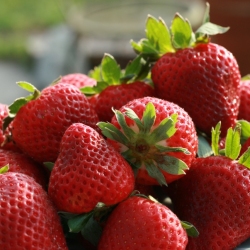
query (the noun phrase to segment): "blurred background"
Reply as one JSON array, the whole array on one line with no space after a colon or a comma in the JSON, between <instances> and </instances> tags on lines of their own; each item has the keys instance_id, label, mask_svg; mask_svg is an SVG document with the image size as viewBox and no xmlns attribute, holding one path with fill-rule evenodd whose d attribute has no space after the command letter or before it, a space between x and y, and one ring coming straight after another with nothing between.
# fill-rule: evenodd
<instances>
[{"instance_id":1,"label":"blurred background","mask_svg":"<svg viewBox=\"0 0 250 250\"><path fill-rule=\"evenodd\" d=\"M104 53L111 53L123 68L135 55L129 43L131 39L137 41L145 36L145 23L148 13L156 17L162 16L168 26L176 12L189 19L194 29L198 27L201 23L205 8L205 1L201 0L107 0L43 0L39 1L21 0L9 0L0 2L0 103L10 104L17 98L28 94L16 85L16 81L28 81L40 89L44 88L61 75L78 72L87 74L89 70L100 63ZM248 47L250 43L249 25L250 19L250 0L225 0L221 1L215 0L209 0L211 21L222 26L230 26L230 30L226 33L212 38L212 40L224 46L234 54L239 64L242 76L250 73L249 67L250 61L250 51Z\"/></svg>"}]
</instances>

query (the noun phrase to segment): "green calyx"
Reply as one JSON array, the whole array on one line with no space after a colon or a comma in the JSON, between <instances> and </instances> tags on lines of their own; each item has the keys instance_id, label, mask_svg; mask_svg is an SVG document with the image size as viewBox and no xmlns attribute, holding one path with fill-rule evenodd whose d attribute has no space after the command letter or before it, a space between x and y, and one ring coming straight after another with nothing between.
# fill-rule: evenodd
<instances>
[{"instance_id":1,"label":"green calyx","mask_svg":"<svg viewBox=\"0 0 250 250\"><path fill-rule=\"evenodd\" d=\"M218 123L215 127L216 128L212 128L212 149L214 153L214 155L223 155L233 160L236 160L241 164L248 168L250 168L250 147L239 157L241 149L241 145L246 141L246 139L250 137L250 123L244 120L239 120L241 121L237 121L236 127L232 128L230 127L227 132L225 143L225 148L220 150L219 146L220 132L221 122Z\"/></svg>"},{"instance_id":2,"label":"green calyx","mask_svg":"<svg viewBox=\"0 0 250 250\"><path fill-rule=\"evenodd\" d=\"M214 24L210 22L209 14L210 8L209 4L207 3L202 25L194 32L190 23L187 19L183 18L179 13L176 13L172 21L171 27L169 29L162 18L157 19L153 16L149 15L146 21L146 38L142 39L137 43L132 40L131 43L132 48L134 49L136 53L141 55L147 60L151 61L155 61L159 58L166 53L173 53L180 49L186 49L184 48L194 47L200 43L209 43L209 36L224 33L230 28L226 27L222 27L218 25Z\"/></svg>"},{"instance_id":3,"label":"green calyx","mask_svg":"<svg viewBox=\"0 0 250 250\"><path fill-rule=\"evenodd\" d=\"M148 76L150 69L149 65L140 55L136 56L133 60L129 62L124 70L121 69L120 66L112 55L105 53L103 59L102 57L101 65L97 67L90 71L88 75L98 81L95 86L89 86L81 88L81 92L88 96L101 93L103 90L109 86L130 83L136 81L142 80L146 81L150 81L150 78Z\"/></svg>"},{"instance_id":4,"label":"green calyx","mask_svg":"<svg viewBox=\"0 0 250 250\"><path fill-rule=\"evenodd\" d=\"M17 99L8 107L9 111L9 113L7 117L3 119L3 131L4 131L15 117L20 108L30 101L33 100L37 99L40 95L40 91L34 86L31 84L27 82L17 82L17 85L25 90L26 90L31 93L31 94L26 97L22 97Z\"/></svg>"},{"instance_id":5,"label":"green calyx","mask_svg":"<svg viewBox=\"0 0 250 250\"><path fill-rule=\"evenodd\" d=\"M114 110L116 118L122 130L120 130L110 123L100 122L97 124L102 131L103 135L112 140L116 141L125 146L125 149L122 153L123 157L128 161L135 171L145 167L149 175L157 180L160 185L167 185L165 178L162 172L163 171L174 175L185 174L184 170L188 169L186 163L179 159L168 154L170 152L181 152L185 154L190 154L187 149L179 147L171 147L167 146L167 140L176 133L176 126L178 115L174 114L162 120L159 125L155 125L156 114L154 105L150 102L146 106L141 120L134 111L128 108L124 114L117 110ZM134 120L134 125L132 127L127 124L125 117Z\"/></svg>"},{"instance_id":6,"label":"green calyx","mask_svg":"<svg viewBox=\"0 0 250 250\"><path fill-rule=\"evenodd\" d=\"M3 174L8 172L9 170L9 164L6 165L1 167L0 168L0 174Z\"/></svg>"}]
</instances>

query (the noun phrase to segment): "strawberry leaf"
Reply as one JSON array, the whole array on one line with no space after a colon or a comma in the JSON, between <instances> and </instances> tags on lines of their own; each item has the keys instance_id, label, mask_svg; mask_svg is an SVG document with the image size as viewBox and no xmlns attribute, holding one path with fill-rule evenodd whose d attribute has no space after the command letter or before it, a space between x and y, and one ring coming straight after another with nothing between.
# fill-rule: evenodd
<instances>
[{"instance_id":1,"label":"strawberry leaf","mask_svg":"<svg viewBox=\"0 0 250 250\"><path fill-rule=\"evenodd\" d=\"M87 224L88 220L93 216L93 211L91 211L91 212L74 216L68 220L69 231L75 233L77 233L81 231L83 227Z\"/></svg>"},{"instance_id":2,"label":"strawberry leaf","mask_svg":"<svg viewBox=\"0 0 250 250\"><path fill-rule=\"evenodd\" d=\"M130 75L138 75L142 67L142 62L141 64L142 57L141 55L134 57L134 60L130 61L127 65L125 69L125 76Z\"/></svg>"},{"instance_id":3,"label":"strawberry leaf","mask_svg":"<svg viewBox=\"0 0 250 250\"><path fill-rule=\"evenodd\" d=\"M148 133L150 132L152 127L154 124L156 116L155 108L153 104L152 103L148 103L146 106L146 107L144 111L142 119L143 127L143 132L147 134Z\"/></svg>"},{"instance_id":4,"label":"strawberry leaf","mask_svg":"<svg viewBox=\"0 0 250 250\"><path fill-rule=\"evenodd\" d=\"M168 147L160 145L155 144L155 146L159 151L160 152L166 152L164 153L169 152L181 152L185 154L190 154L190 153L186 148L176 147Z\"/></svg>"},{"instance_id":5,"label":"strawberry leaf","mask_svg":"<svg viewBox=\"0 0 250 250\"><path fill-rule=\"evenodd\" d=\"M229 157L231 159L235 160L239 155L241 147L240 142L240 138L241 128L239 124L236 124L235 128L230 128L228 129L225 144L225 156Z\"/></svg>"},{"instance_id":6,"label":"strawberry leaf","mask_svg":"<svg viewBox=\"0 0 250 250\"><path fill-rule=\"evenodd\" d=\"M241 144L244 144L246 140L250 137L250 122L249 122L245 120L238 120L237 123L240 124L241 128Z\"/></svg>"},{"instance_id":7,"label":"strawberry leaf","mask_svg":"<svg viewBox=\"0 0 250 250\"><path fill-rule=\"evenodd\" d=\"M146 164L145 165L148 175L149 173L149 176L157 180L158 182L161 186L163 185L167 186L167 184L164 176L157 166L152 162L154 161L148 161L144 163Z\"/></svg>"},{"instance_id":8,"label":"strawberry leaf","mask_svg":"<svg viewBox=\"0 0 250 250\"><path fill-rule=\"evenodd\" d=\"M221 124L221 122L218 122L216 126L214 127L216 128L212 128L212 142L211 144L212 150L214 153L214 155L219 155L219 143L221 130L220 132Z\"/></svg>"},{"instance_id":9,"label":"strawberry leaf","mask_svg":"<svg viewBox=\"0 0 250 250\"><path fill-rule=\"evenodd\" d=\"M117 128L112 124L111 123L99 122L97 124L98 126L101 130L103 135L110 139L111 139L115 141L119 141L118 142L124 145L129 145L129 141L125 135Z\"/></svg>"},{"instance_id":10,"label":"strawberry leaf","mask_svg":"<svg viewBox=\"0 0 250 250\"><path fill-rule=\"evenodd\" d=\"M198 237L199 235L199 233L197 229L190 223L186 221L181 221L181 224L183 228L187 231L188 236L193 237Z\"/></svg>"},{"instance_id":11,"label":"strawberry leaf","mask_svg":"<svg viewBox=\"0 0 250 250\"><path fill-rule=\"evenodd\" d=\"M171 35L168 28L163 19L159 18L159 20L150 15L149 15L146 22L146 36L148 39L150 44L152 44L159 54L160 55L162 55L168 52L174 52L175 50L172 45L171 39Z\"/></svg>"},{"instance_id":12,"label":"strawberry leaf","mask_svg":"<svg viewBox=\"0 0 250 250\"><path fill-rule=\"evenodd\" d=\"M210 22L206 22L208 23L205 23L197 29L196 34L197 36L197 34L210 35L222 34L228 31L229 29L229 27L223 27Z\"/></svg>"},{"instance_id":13,"label":"strawberry leaf","mask_svg":"<svg viewBox=\"0 0 250 250\"><path fill-rule=\"evenodd\" d=\"M9 164L6 165L2 167L0 167L0 174L3 174L8 172L9 170Z\"/></svg>"},{"instance_id":14,"label":"strawberry leaf","mask_svg":"<svg viewBox=\"0 0 250 250\"><path fill-rule=\"evenodd\" d=\"M250 169L250 146L240 157L238 160L238 164L239 163L245 166Z\"/></svg>"},{"instance_id":15,"label":"strawberry leaf","mask_svg":"<svg viewBox=\"0 0 250 250\"><path fill-rule=\"evenodd\" d=\"M94 67L93 69L88 72L88 76L96 80L97 81L102 81L101 70L101 65Z\"/></svg>"},{"instance_id":16,"label":"strawberry leaf","mask_svg":"<svg viewBox=\"0 0 250 250\"><path fill-rule=\"evenodd\" d=\"M213 151L210 144L208 142L204 136L199 133L198 134L198 151L197 153L198 157L207 157L213 154Z\"/></svg>"},{"instance_id":17,"label":"strawberry leaf","mask_svg":"<svg viewBox=\"0 0 250 250\"><path fill-rule=\"evenodd\" d=\"M194 35L192 31L192 28L190 22L186 19L185 21L184 18L182 16L177 13L176 14L172 22L171 29L172 39L173 45L176 49L185 48L189 47L190 45L194 40Z\"/></svg>"},{"instance_id":18,"label":"strawberry leaf","mask_svg":"<svg viewBox=\"0 0 250 250\"><path fill-rule=\"evenodd\" d=\"M106 53L103 58L101 64L102 71L101 69L102 77L103 81L108 83L110 85L116 85L120 83L121 70L119 65L117 63L113 56L110 56L112 55Z\"/></svg>"},{"instance_id":19,"label":"strawberry leaf","mask_svg":"<svg viewBox=\"0 0 250 250\"><path fill-rule=\"evenodd\" d=\"M88 95L92 95L101 93L102 91L110 85L108 82L103 81L99 81L95 84L97 85L92 86L88 86L80 88L80 90L83 94Z\"/></svg>"},{"instance_id":20,"label":"strawberry leaf","mask_svg":"<svg viewBox=\"0 0 250 250\"><path fill-rule=\"evenodd\" d=\"M54 166L54 163L52 162L43 162L43 165L51 172Z\"/></svg>"},{"instance_id":21,"label":"strawberry leaf","mask_svg":"<svg viewBox=\"0 0 250 250\"><path fill-rule=\"evenodd\" d=\"M166 172L170 174L177 175L185 174L185 171L183 171L188 169L188 167L186 164L186 163L179 159L178 158L166 155L167 156L163 156L163 161L159 156L159 162L157 161L159 168ZM156 160L158 160L157 158Z\"/></svg>"}]
</instances>

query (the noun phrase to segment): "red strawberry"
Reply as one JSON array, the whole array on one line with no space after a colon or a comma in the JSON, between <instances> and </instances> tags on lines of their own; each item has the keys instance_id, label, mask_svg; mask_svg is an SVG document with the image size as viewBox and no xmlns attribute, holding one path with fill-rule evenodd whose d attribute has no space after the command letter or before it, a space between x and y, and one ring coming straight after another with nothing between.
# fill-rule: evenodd
<instances>
[{"instance_id":1,"label":"red strawberry","mask_svg":"<svg viewBox=\"0 0 250 250\"><path fill-rule=\"evenodd\" d=\"M58 83L66 83L71 84L79 88L81 88L87 86L92 86L96 85L96 80L92 78L85 74L81 73L70 73L72 74L63 75L59 81Z\"/></svg>"},{"instance_id":2,"label":"red strawberry","mask_svg":"<svg viewBox=\"0 0 250 250\"><path fill-rule=\"evenodd\" d=\"M12 139L21 150L32 158L39 162L54 162L58 156L60 141L66 129L72 124L78 122L84 123L97 129L96 123L99 121L97 115L85 97L77 87L69 84L57 84L43 89L41 93L30 84L26 83L18 83L24 88L34 93L33 95L22 99L18 99L9 107L10 111L10 116L13 117L13 112L15 116L12 125ZM19 103L21 107L19 109L18 105Z\"/></svg>"},{"instance_id":3,"label":"red strawberry","mask_svg":"<svg viewBox=\"0 0 250 250\"><path fill-rule=\"evenodd\" d=\"M112 108L119 109L123 105L132 100L136 98L140 98L146 96L153 96L155 95L153 87L144 80L146 76L144 75L148 73L147 69L147 65L142 65L142 59L138 57L128 64L124 72L120 68L115 59L109 54L105 54L102 60L101 67L101 74L101 78L97 82L97 86L83 88L82 90L86 95L91 94L95 97L90 101L94 106L100 121L110 121L113 115Z\"/></svg>"},{"instance_id":4,"label":"red strawberry","mask_svg":"<svg viewBox=\"0 0 250 250\"><path fill-rule=\"evenodd\" d=\"M98 246L98 250L127 249L142 249L147 250L173 249L177 250L186 249L186 247L188 240L187 234L180 221L174 213L170 209L163 205L154 201L142 197L134 196L122 202L115 208L109 217L105 226Z\"/></svg>"},{"instance_id":5,"label":"red strawberry","mask_svg":"<svg viewBox=\"0 0 250 250\"><path fill-rule=\"evenodd\" d=\"M61 140L60 153L56 161L52 170L49 182L49 193L57 207L58 210L74 213L84 213L89 212L94 209L98 202L101 202L108 206L113 205L125 199L133 191L134 185L134 176L131 168L121 155L108 145L103 137L99 133L89 126L79 123L75 123L67 129Z\"/></svg>"},{"instance_id":6,"label":"red strawberry","mask_svg":"<svg viewBox=\"0 0 250 250\"><path fill-rule=\"evenodd\" d=\"M25 174L30 176L34 178L37 183L41 184L45 189L47 185L47 178L45 170L44 170L42 165L39 164L26 155L20 152L12 151L13 150L0 149L0 167L2 166L9 165L9 172L17 172Z\"/></svg>"},{"instance_id":7,"label":"red strawberry","mask_svg":"<svg viewBox=\"0 0 250 250\"><path fill-rule=\"evenodd\" d=\"M220 120L222 123L222 136L225 136L227 129L235 125L239 109L239 85L241 77L237 61L231 52L225 48L217 44L210 42L209 35L225 32L227 29L208 22L210 16L205 16L203 25L194 33L189 22L178 14L176 14L169 30L162 19L157 20L150 15L147 21L146 30L147 39L143 39L137 44L132 41L132 45L137 52L150 60L155 62L151 71L151 75L155 88L156 96L163 99L176 103L187 111L192 118L198 130L210 135L211 130Z\"/></svg>"},{"instance_id":8,"label":"red strawberry","mask_svg":"<svg viewBox=\"0 0 250 250\"><path fill-rule=\"evenodd\" d=\"M20 151L20 150L11 140L11 136L10 132L11 128L12 125L10 123L9 128L5 129L5 131L3 131L3 126L4 120L8 115L8 105L0 103L0 138L0 143L1 147L5 149L9 149L15 151Z\"/></svg>"},{"instance_id":9,"label":"red strawberry","mask_svg":"<svg viewBox=\"0 0 250 250\"><path fill-rule=\"evenodd\" d=\"M250 79L248 75L247 77L243 78L240 83L240 105L239 109L238 118L239 120L242 119L246 120L250 122Z\"/></svg>"},{"instance_id":10,"label":"red strawberry","mask_svg":"<svg viewBox=\"0 0 250 250\"><path fill-rule=\"evenodd\" d=\"M218 155L219 146L214 144L214 155L208 157L196 158L193 162L186 176L171 185L172 194L172 198L175 210L174 210L180 219L188 221L194 225L199 232L199 237L190 239L187 248L191 250L212 249L233 249L244 241L250 237L250 213L249 209L250 203L250 173L249 166L250 149L237 160L240 150L239 139L240 141L240 127L236 126L235 130L229 129L225 144L225 155ZM219 127L217 126L213 135L216 134Z\"/></svg>"},{"instance_id":11,"label":"red strawberry","mask_svg":"<svg viewBox=\"0 0 250 250\"><path fill-rule=\"evenodd\" d=\"M0 210L0 249L8 250L39 249L62 250L68 249L66 243L59 217L52 203L47 194L39 184L32 177L20 173L9 172L0 175L0 187L1 185L0 196L1 203Z\"/></svg>"},{"instance_id":12,"label":"red strawberry","mask_svg":"<svg viewBox=\"0 0 250 250\"><path fill-rule=\"evenodd\" d=\"M119 110L115 111L115 115L110 123L99 122L98 124L105 136L108 137L108 142L118 150L134 168L136 173L136 182L143 184L157 185L169 183L183 176L186 171L195 157L197 152L198 143L196 131L192 120L186 111L177 105L168 101L152 97L137 98L122 106Z\"/></svg>"}]
</instances>

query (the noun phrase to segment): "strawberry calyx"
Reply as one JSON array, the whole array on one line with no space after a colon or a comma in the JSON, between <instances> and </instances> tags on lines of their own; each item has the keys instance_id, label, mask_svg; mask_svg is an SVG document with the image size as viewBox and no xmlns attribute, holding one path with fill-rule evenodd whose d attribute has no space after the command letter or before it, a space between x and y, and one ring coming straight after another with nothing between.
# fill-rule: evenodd
<instances>
[{"instance_id":1,"label":"strawberry calyx","mask_svg":"<svg viewBox=\"0 0 250 250\"><path fill-rule=\"evenodd\" d=\"M245 137L240 135L242 134L245 135L250 132L250 124L246 121L237 121L236 126L233 128L231 127L228 129L225 141L225 148L221 149L219 147L220 132L221 122L218 123L215 127L216 128L212 128L212 142L211 146L215 156L220 155L225 156L233 160L236 160L239 164L243 165L248 168L250 168L250 147L239 157L241 149L242 142L241 140ZM241 132L244 131L244 134Z\"/></svg>"},{"instance_id":2,"label":"strawberry calyx","mask_svg":"<svg viewBox=\"0 0 250 250\"><path fill-rule=\"evenodd\" d=\"M17 82L17 85L25 90L26 90L31 93L31 94L25 97L17 98L12 104L8 106L8 116L6 116L3 120L3 126L2 128L4 132L8 126L15 117L20 108L30 101L33 100L37 99L40 95L40 91L33 85L31 83L25 82Z\"/></svg>"},{"instance_id":3,"label":"strawberry calyx","mask_svg":"<svg viewBox=\"0 0 250 250\"><path fill-rule=\"evenodd\" d=\"M187 149L180 147L169 147L165 141L175 134L178 115L174 114L164 119L157 125L155 125L156 113L154 105L150 102L145 107L141 120L132 109L127 108L125 113L122 113L118 110L114 110L116 118L122 130L120 130L112 124L107 122L100 122L97 124L105 137L118 142L124 146L124 150L121 153L123 157L127 160L134 170L136 175L138 169L145 168L149 176L157 180L160 185L167 185L165 178L162 171L175 175L185 174L185 170L189 169L185 162L175 157L168 154L170 152L181 152L185 154L191 154ZM125 118L131 119L134 123L134 126L129 126Z\"/></svg>"},{"instance_id":4,"label":"strawberry calyx","mask_svg":"<svg viewBox=\"0 0 250 250\"><path fill-rule=\"evenodd\" d=\"M65 222L67 224L68 230L71 233L81 233L82 236L94 246L97 246L98 243L102 233L102 225L106 223L105 222L111 212L112 212L116 205L112 206L107 206L103 203L99 202L93 210L87 213L79 214L74 214L66 212L60 211L59 210L59 214L61 217Z\"/></svg>"},{"instance_id":5,"label":"strawberry calyx","mask_svg":"<svg viewBox=\"0 0 250 250\"><path fill-rule=\"evenodd\" d=\"M179 13L176 13L169 29L162 18L157 19L151 15L148 15L146 22L146 38L142 39L137 43L131 39L131 45L134 50L138 54L142 55L144 59L153 62L157 60L162 56L167 53L174 53L178 50L196 46L197 44L202 43L209 43L211 35L221 34L226 32L230 28L220 26L210 22L209 14L210 8L209 4L207 3L202 25L194 32L190 23L188 19L183 18Z\"/></svg>"},{"instance_id":6,"label":"strawberry calyx","mask_svg":"<svg viewBox=\"0 0 250 250\"><path fill-rule=\"evenodd\" d=\"M100 66L96 67L87 74L94 79L97 80L97 84L94 86L87 86L80 89L85 95L90 96L101 93L103 90L109 86L115 85L126 84L133 82L142 80L148 83L150 80L148 76L150 68L148 63L143 59L141 55L136 56L133 60L129 62L124 70L121 69L120 66L112 55L105 53L102 59Z\"/></svg>"}]
</instances>

